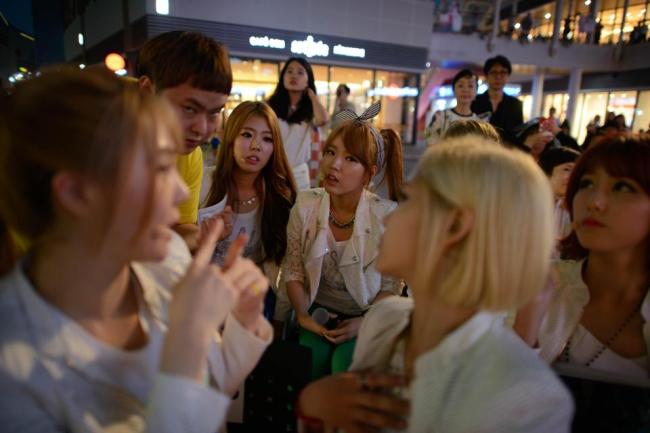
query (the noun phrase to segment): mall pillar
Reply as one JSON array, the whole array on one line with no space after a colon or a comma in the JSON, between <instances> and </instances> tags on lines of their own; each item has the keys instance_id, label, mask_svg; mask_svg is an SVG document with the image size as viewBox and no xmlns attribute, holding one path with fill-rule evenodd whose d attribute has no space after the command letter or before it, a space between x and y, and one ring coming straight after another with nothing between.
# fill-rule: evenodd
<instances>
[{"instance_id":1,"label":"mall pillar","mask_svg":"<svg viewBox=\"0 0 650 433\"><path fill-rule=\"evenodd\" d=\"M549 48L549 55L553 57L557 49L557 46L560 34L560 28L562 20L563 0L557 0L555 9L554 14L554 23L553 32Z\"/></svg>"},{"instance_id":2,"label":"mall pillar","mask_svg":"<svg viewBox=\"0 0 650 433\"><path fill-rule=\"evenodd\" d=\"M626 22L627 14L629 6L629 0L624 0L623 11L622 21L621 22L620 31L618 43L621 44L625 41L623 41L624 35L624 30Z\"/></svg>"},{"instance_id":3,"label":"mall pillar","mask_svg":"<svg viewBox=\"0 0 650 433\"><path fill-rule=\"evenodd\" d=\"M543 69L538 69L533 79L532 88L532 101L531 118L541 116L542 105L545 75Z\"/></svg>"},{"instance_id":4,"label":"mall pillar","mask_svg":"<svg viewBox=\"0 0 650 433\"><path fill-rule=\"evenodd\" d=\"M576 109L579 92L580 92L582 76L582 69L577 68L570 71L568 94L569 97L567 105L566 118L569 122L572 134L575 138L578 134L578 129L577 120L579 116Z\"/></svg>"},{"instance_id":5,"label":"mall pillar","mask_svg":"<svg viewBox=\"0 0 650 433\"><path fill-rule=\"evenodd\" d=\"M498 36L500 28L500 20L501 8L502 0L494 0L494 9L493 26L491 35L488 41L487 48L490 53L493 50L496 39Z\"/></svg>"},{"instance_id":6,"label":"mall pillar","mask_svg":"<svg viewBox=\"0 0 650 433\"><path fill-rule=\"evenodd\" d=\"M590 12L590 15L595 19L597 18L598 14L600 11L602 4L602 0L592 0Z\"/></svg>"}]
</instances>

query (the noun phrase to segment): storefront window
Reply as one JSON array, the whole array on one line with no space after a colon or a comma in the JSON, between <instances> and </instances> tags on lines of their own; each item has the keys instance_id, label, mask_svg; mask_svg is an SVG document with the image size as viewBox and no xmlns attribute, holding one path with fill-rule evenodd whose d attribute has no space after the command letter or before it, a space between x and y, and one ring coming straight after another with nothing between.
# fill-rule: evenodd
<instances>
[{"instance_id":1,"label":"storefront window","mask_svg":"<svg viewBox=\"0 0 650 433\"><path fill-rule=\"evenodd\" d=\"M522 107L524 123L530 120L532 109L533 98L531 94L527 94L525 95L520 95L519 98L522 103Z\"/></svg>"},{"instance_id":2,"label":"storefront window","mask_svg":"<svg viewBox=\"0 0 650 433\"><path fill-rule=\"evenodd\" d=\"M610 93L607 110L613 112L617 115L622 114L625 118L626 126L630 127L634 118L637 95L637 91L625 91L623 92L614 92Z\"/></svg>"},{"instance_id":3,"label":"storefront window","mask_svg":"<svg viewBox=\"0 0 650 433\"><path fill-rule=\"evenodd\" d=\"M542 117L549 117L550 108L554 107L556 110L555 117L563 122L566 117L566 112L568 104L569 95L565 93L560 94L549 94L545 95L543 100Z\"/></svg>"},{"instance_id":4,"label":"storefront window","mask_svg":"<svg viewBox=\"0 0 650 433\"><path fill-rule=\"evenodd\" d=\"M641 129L646 132L650 131L650 91L640 91L639 94L633 126L633 131L638 133Z\"/></svg>"},{"instance_id":5,"label":"storefront window","mask_svg":"<svg viewBox=\"0 0 650 433\"><path fill-rule=\"evenodd\" d=\"M413 124L415 116L415 104L419 93L417 75L405 73L312 64L317 92L321 102L331 115L333 111L336 98L336 89L339 84L345 84L351 89L350 100L359 114L377 99L382 99L382 110L375 121L379 128L393 128L400 136L405 144L413 142ZM258 59L253 60L247 59L231 58L233 73L233 89L226 107L227 115L242 101L255 100L259 101L268 99L275 89L279 79L279 75L284 63L265 62Z\"/></svg>"},{"instance_id":6,"label":"storefront window","mask_svg":"<svg viewBox=\"0 0 650 433\"><path fill-rule=\"evenodd\" d=\"M369 95L373 97L372 102L378 99L382 100L382 110L378 116L377 125L381 128L389 128L396 131L404 142L412 142L412 137L413 120L415 109L415 102L418 95L417 80L416 75L398 72L382 71L377 71L375 79L375 88L371 90Z\"/></svg>"},{"instance_id":7,"label":"storefront window","mask_svg":"<svg viewBox=\"0 0 650 433\"><path fill-rule=\"evenodd\" d=\"M347 100L352 103L357 113L361 113L366 108L370 105L370 99L367 92L372 88L373 74L372 70L348 68L334 66L330 68L330 102L328 108L330 113L334 113L336 98L336 89L341 84L347 85L350 89L350 94Z\"/></svg>"},{"instance_id":8,"label":"storefront window","mask_svg":"<svg viewBox=\"0 0 650 433\"><path fill-rule=\"evenodd\" d=\"M321 103L325 107L327 107L329 90L328 83L328 66L311 64L314 75L316 90L319 97Z\"/></svg>"},{"instance_id":9,"label":"storefront window","mask_svg":"<svg viewBox=\"0 0 650 433\"><path fill-rule=\"evenodd\" d=\"M584 94L583 98L579 98L577 106L579 114L579 118L578 123L579 127L578 132L578 142L583 144L587 131L587 126L594 118L598 114L601 118L601 126L603 123L606 115L608 94L605 92L599 92L597 93L588 93ZM583 100L581 105L581 99Z\"/></svg>"},{"instance_id":10,"label":"storefront window","mask_svg":"<svg viewBox=\"0 0 650 433\"><path fill-rule=\"evenodd\" d=\"M242 101L261 101L266 99L273 93L278 81L278 65L275 63L264 62L259 60L244 60L236 58L232 58L231 63L233 74L233 87L226 108L228 113Z\"/></svg>"},{"instance_id":11,"label":"storefront window","mask_svg":"<svg viewBox=\"0 0 650 433\"><path fill-rule=\"evenodd\" d=\"M602 10L597 16L603 26L600 43L614 43L619 41L620 35L620 29L623 18L623 0L604 0ZM628 41L630 35L633 30L639 23L643 23L647 18L646 4L645 0L631 0L626 13L623 39Z\"/></svg>"}]
</instances>

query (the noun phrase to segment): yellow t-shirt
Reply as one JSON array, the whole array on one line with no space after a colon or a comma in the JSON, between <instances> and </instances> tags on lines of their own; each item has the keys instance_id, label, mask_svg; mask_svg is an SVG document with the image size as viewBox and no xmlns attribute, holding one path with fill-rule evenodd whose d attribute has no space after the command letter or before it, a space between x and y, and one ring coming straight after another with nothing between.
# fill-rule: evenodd
<instances>
[{"instance_id":1,"label":"yellow t-shirt","mask_svg":"<svg viewBox=\"0 0 650 433\"><path fill-rule=\"evenodd\" d=\"M201 148L198 147L188 155L180 155L177 159L177 169L181 177L187 185L189 189L189 195L187 200L179 206L180 216L179 224L196 224L198 219L198 211L203 171L203 157Z\"/></svg>"}]
</instances>

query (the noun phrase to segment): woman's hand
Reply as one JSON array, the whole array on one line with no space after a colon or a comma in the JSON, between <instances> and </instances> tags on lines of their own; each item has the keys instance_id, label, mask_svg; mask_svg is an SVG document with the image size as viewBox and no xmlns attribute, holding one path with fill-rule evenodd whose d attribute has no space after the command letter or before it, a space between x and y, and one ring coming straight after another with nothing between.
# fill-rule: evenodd
<instances>
[{"instance_id":1,"label":"woman's hand","mask_svg":"<svg viewBox=\"0 0 650 433\"><path fill-rule=\"evenodd\" d=\"M335 344L340 344L344 342L348 341L356 337L358 333L362 321L362 317L353 318L341 321L338 326L334 329L325 331L323 335L327 340Z\"/></svg>"},{"instance_id":2,"label":"woman's hand","mask_svg":"<svg viewBox=\"0 0 650 433\"><path fill-rule=\"evenodd\" d=\"M239 295L238 299L233 310L233 315L240 323L243 326L253 333L257 330L260 319L261 321L264 306L263 301L269 287L269 281L260 269L251 260L240 257L248 240L248 236L244 234L240 234L233 242L229 250L223 266L223 274L225 279L236 288Z\"/></svg>"},{"instance_id":3,"label":"woman's hand","mask_svg":"<svg viewBox=\"0 0 650 433\"><path fill-rule=\"evenodd\" d=\"M219 237L218 241L226 239L231 235L233 226L233 212L231 206L226 206L224 210L220 213L211 217L207 218L201 222L200 229L200 239L210 230L210 227L214 226L219 220L223 221L224 227Z\"/></svg>"},{"instance_id":4,"label":"woman's hand","mask_svg":"<svg viewBox=\"0 0 650 433\"><path fill-rule=\"evenodd\" d=\"M305 90L306 93L312 102L315 100L313 99L317 99L317 94L309 87L308 86Z\"/></svg>"},{"instance_id":5,"label":"woman's hand","mask_svg":"<svg viewBox=\"0 0 650 433\"><path fill-rule=\"evenodd\" d=\"M299 401L300 410L306 416L322 420L327 428L340 428L350 433L357 433L374 432L381 428L406 429L406 422L410 409L408 401L389 395L394 388L406 386L404 378L396 375L368 373L368 374L348 372L327 377L310 384L302 391Z\"/></svg>"},{"instance_id":6,"label":"woman's hand","mask_svg":"<svg viewBox=\"0 0 650 433\"><path fill-rule=\"evenodd\" d=\"M297 319L299 326L304 329L312 332L318 335L322 336L327 330L325 327L319 324L315 321L313 319L309 314L298 314Z\"/></svg>"},{"instance_id":7,"label":"woman's hand","mask_svg":"<svg viewBox=\"0 0 650 433\"><path fill-rule=\"evenodd\" d=\"M201 382L206 366L206 361L210 343L215 331L224 321L238 298L238 291L223 274L218 266L210 263L217 241L223 230L223 221L219 220L209 227L185 275L172 290L173 297L169 306L169 326L161 356L160 370L172 374L186 376Z\"/></svg>"},{"instance_id":8,"label":"woman's hand","mask_svg":"<svg viewBox=\"0 0 650 433\"><path fill-rule=\"evenodd\" d=\"M314 126L321 126L325 124L329 121L329 115L324 107L320 101L317 95L311 88L307 87L305 91L309 98L312 104L314 115Z\"/></svg>"}]
</instances>

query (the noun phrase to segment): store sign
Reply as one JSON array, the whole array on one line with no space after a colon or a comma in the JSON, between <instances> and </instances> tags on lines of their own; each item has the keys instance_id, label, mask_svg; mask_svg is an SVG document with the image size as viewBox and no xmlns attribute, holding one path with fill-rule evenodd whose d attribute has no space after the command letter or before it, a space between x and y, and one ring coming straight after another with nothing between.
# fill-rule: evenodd
<instances>
[{"instance_id":1,"label":"store sign","mask_svg":"<svg viewBox=\"0 0 650 433\"><path fill-rule=\"evenodd\" d=\"M334 46L333 53L337 55L347 56L350 57L365 58L365 49L361 48L352 47L348 47L338 44Z\"/></svg>"},{"instance_id":2,"label":"store sign","mask_svg":"<svg viewBox=\"0 0 650 433\"><path fill-rule=\"evenodd\" d=\"M329 57L329 46L321 41L316 42L312 36L308 35L306 39L302 41L294 40L291 43L291 52L295 54L300 54L304 55L309 58L314 57Z\"/></svg>"},{"instance_id":3,"label":"store sign","mask_svg":"<svg viewBox=\"0 0 650 433\"><path fill-rule=\"evenodd\" d=\"M330 57L330 46L322 41L315 41L314 36L308 35L305 40L292 40L290 44L290 51L294 54L304 55L309 58L316 57ZM260 47L274 49L285 49L287 44L284 39L271 38L267 36L249 36L249 45L255 47ZM366 50L363 48L344 46L340 44L336 44L332 51L334 55L359 58L365 58Z\"/></svg>"},{"instance_id":4,"label":"store sign","mask_svg":"<svg viewBox=\"0 0 650 433\"><path fill-rule=\"evenodd\" d=\"M280 49L284 49L286 44L284 40L280 39L269 38L268 36L257 37L252 35L249 39L249 45L256 47L260 47Z\"/></svg>"},{"instance_id":5,"label":"store sign","mask_svg":"<svg viewBox=\"0 0 650 433\"><path fill-rule=\"evenodd\" d=\"M370 97L376 96L397 97L413 97L418 96L419 92L417 88L413 87L404 87L390 86L386 87L371 89L367 92Z\"/></svg>"}]
</instances>

